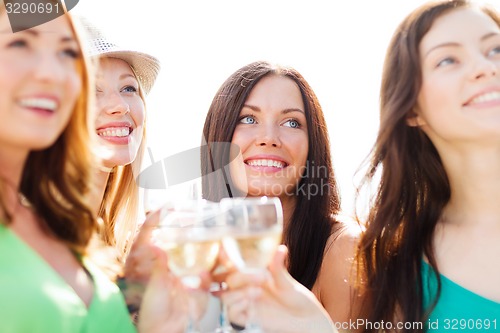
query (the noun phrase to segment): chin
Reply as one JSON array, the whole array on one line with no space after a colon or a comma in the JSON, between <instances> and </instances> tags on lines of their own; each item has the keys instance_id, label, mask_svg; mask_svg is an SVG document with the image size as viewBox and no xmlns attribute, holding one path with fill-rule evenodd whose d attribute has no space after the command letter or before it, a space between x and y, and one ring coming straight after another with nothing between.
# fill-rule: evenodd
<instances>
[{"instance_id":1,"label":"chin","mask_svg":"<svg viewBox=\"0 0 500 333\"><path fill-rule=\"evenodd\" d=\"M130 155L124 156L121 154L117 154L105 159L103 163L105 167L110 168L117 166L125 166L131 164L135 159L135 155L134 157L128 156Z\"/></svg>"},{"instance_id":2,"label":"chin","mask_svg":"<svg viewBox=\"0 0 500 333\"><path fill-rule=\"evenodd\" d=\"M37 151L46 149L50 147L54 144L57 139L57 137L53 138L33 138L33 139L26 142L25 146L30 150L32 150Z\"/></svg>"},{"instance_id":3,"label":"chin","mask_svg":"<svg viewBox=\"0 0 500 333\"><path fill-rule=\"evenodd\" d=\"M259 196L280 197L284 195L294 195L297 184L289 181L281 182L274 182L264 179L257 179L248 179L248 195L253 196Z\"/></svg>"},{"instance_id":4,"label":"chin","mask_svg":"<svg viewBox=\"0 0 500 333\"><path fill-rule=\"evenodd\" d=\"M279 197L283 195L285 191L281 184L275 184L274 186L270 186L254 187L249 187L248 191L248 195L254 197L268 196L269 197Z\"/></svg>"}]
</instances>

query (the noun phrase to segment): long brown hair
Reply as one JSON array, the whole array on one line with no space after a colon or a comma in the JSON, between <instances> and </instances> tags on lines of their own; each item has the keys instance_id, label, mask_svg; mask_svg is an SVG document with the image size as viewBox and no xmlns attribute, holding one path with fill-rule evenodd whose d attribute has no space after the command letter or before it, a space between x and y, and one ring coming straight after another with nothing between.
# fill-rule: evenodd
<instances>
[{"instance_id":1,"label":"long brown hair","mask_svg":"<svg viewBox=\"0 0 500 333\"><path fill-rule=\"evenodd\" d=\"M312 167L321 172L303 176L298 187L307 190L303 192L297 190L297 201L291 221L284 233L284 243L289 247L289 271L294 278L310 289L316 280L322 261L326 243L335 223L334 217L340 210L340 200L331 160L329 139L326 124L320 104L312 89L300 73L293 68L276 66L260 60L243 67L231 75L222 85L215 96L208 112L203 129L203 144L207 142L208 150L202 150L201 160L203 177L202 182L202 194L205 199L217 201L224 197L234 197L247 195L238 192L232 182L230 174L224 168L229 162L229 146L220 143L230 143L243 105L254 86L264 77L272 75L287 77L296 83L301 93L304 104L309 136L309 151L307 159L307 167ZM308 192L312 188L318 189L321 193L312 197Z\"/></svg>"},{"instance_id":2,"label":"long brown hair","mask_svg":"<svg viewBox=\"0 0 500 333\"><path fill-rule=\"evenodd\" d=\"M443 208L450 199L450 185L439 155L433 144L420 128L408 126L407 119L412 116L422 84L422 78L419 47L421 41L437 18L455 9L471 6L467 0L447 0L423 5L406 17L396 30L388 48L384 65L380 95L380 127L377 139L372 151L371 162L364 182L373 181L379 171L381 178L368 215L366 231L361 239L358 256L359 271L364 273L361 277L367 292L364 312L369 314L367 320L374 322L423 322L431 309L424 309L421 270L424 255L434 269L440 291L440 282L432 245L432 237ZM493 11L483 8L484 12L490 16L500 25L500 21ZM419 331L413 328L399 331L410 332Z\"/></svg>"},{"instance_id":3,"label":"long brown hair","mask_svg":"<svg viewBox=\"0 0 500 333\"><path fill-rule=\"evenodd\" d=\"M73 109L72 115L67 126L54 144L43 150L30 152L22 174L20 190L29 201L39 217L39 221L45 230L64 242L72 249L78 253L83 254L90 239L97 229L96 220L88 202L88 195L91 189L92 166L95 162L91 149L94 141L90 134L90 128L93 128L93 118L88 114L89 106L93 104L94 98L92 77L89 73L89 67L88 60L80 48L77 69L81 76L82 84L82 89ZM66 14L78 44L83 47L70 14Z\"/></svg>"}]
</instances>

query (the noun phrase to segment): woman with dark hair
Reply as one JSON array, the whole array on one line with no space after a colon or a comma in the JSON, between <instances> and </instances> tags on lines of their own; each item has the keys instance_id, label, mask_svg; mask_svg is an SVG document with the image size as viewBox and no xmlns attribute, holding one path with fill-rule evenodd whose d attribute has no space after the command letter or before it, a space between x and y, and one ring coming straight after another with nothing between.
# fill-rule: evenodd
<instances>
[{"instance_id":1,"label":"woman with dark hair","mask_svg":"<svg viewBox=\"0 0 500 333\"><path fill-rule=\"evenodd\" d=\"M382 78L380 128L367 178L372 181L380 172L381 179L368 218L366 232L361 239L358 261L368 296L364 305L370 323L393 323L384 327L386 331L410 332L426 330L435 331L458 328L472 331L487 328L497 331L500 318L500 266L496 264L500 251L500 211L498 203L500 190L500 18L494 10L473 5L464 0L454 0L428 3L415 10L397 28L387 52ZM365 325L365 332L379 331L374 325Z\"/></svg>"},{"instance_id":2,"label":"woman with dark hair","mask_svg":"<svg viewBox=\"0 0 500 333\"><path fill-rule=\"evenodd\" d=\"M352 260L339 262L338 258L354 257L354 234L345 230L343 224L335 219L340 209L340 200L331 160L329 138L323 112L315 94L302 75L292 68L276 66L260 60L240 68L227 79L216 94L210 107L203 130L204 140L208 148L202 152L202 172L205 176L202 180L202 192L205 199L218 201L225 197L266 196L279 197L283 205L284 223L283 242L289 249L287 264L290 274L308 289L312 289L336 321L342 319L338 317L346 312L342 305L347 304L352 295L345 280L349 278ZM336 290L332 285L333 278L341 284ZM333 245L336 238L343 246Z\"/></svg>"}]
</instances>

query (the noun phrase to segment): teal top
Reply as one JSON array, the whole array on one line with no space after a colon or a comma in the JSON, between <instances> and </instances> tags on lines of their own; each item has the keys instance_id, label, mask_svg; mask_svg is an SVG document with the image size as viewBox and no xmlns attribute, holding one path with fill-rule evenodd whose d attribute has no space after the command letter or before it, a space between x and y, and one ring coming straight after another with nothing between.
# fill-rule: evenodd
<instances>
[{"instance_id":1,"label":"teal top","mask_svg":"<svg viewBox=\"0 0 500 333\"><path fill-rule=\"evenodd\" d=\"M107 277L87 260L84 260L84 265L93 279L94 289L93 297L88 309L70 285L67 284L59 274L28 245L6 226L0 223L0 333L98 333L132 333L136 332L135 328L130 319L123 297L116 285L111 282Z\"/></svg>"},{"instance_id":2,"label":"teal top","mask_svg":"<svg viewBox=\"0 0 500 333\"><path fill-rule=\"evenodd\" d=\"M440 274L441 284L441 293L438 301L430 316L429 320L425 323L429 333L430 332L500 332L500 303L485 298L457 284L451 280ZM430 265L423 261L422 268L424 310L431 307L437 293L437 280Z\"/></svg>"}]
</instances>

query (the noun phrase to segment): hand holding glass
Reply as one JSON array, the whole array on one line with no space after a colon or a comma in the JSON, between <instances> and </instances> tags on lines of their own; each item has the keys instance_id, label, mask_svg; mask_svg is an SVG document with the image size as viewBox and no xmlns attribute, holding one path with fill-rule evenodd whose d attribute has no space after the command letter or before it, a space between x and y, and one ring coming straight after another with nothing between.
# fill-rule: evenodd
<instances>
[{"instance_id":1,"label":"hand holding glass","mask_svg":"<svg viewBox=\"0 0 500 333\"><path fill-rule=\"evenodd\" d=\"M190 321L187 332L199 332L197 306L194 296L199 290L201 283L200 274L210 271L216 260L219 250L222 229L217 226L217 219L220 215L217 204L202 200L187 200L189 201L174 202L167 204L162 210L162 220L153 235L155 244L167 253L169 261L169 268L175 275L179 277L191 294L189 307L190 315Z\"/></svg>"},{"instance_id":2,"label":"hand holding glass","mask_svg":"<svg viewBox=\"0 0 500 333\"><path fill-rule=\"evenodd\" d=\"M283 226L283 214L280 200L276 198L261 197L261 198L224 199L220 201L221 209L224 213L225 221L227 232L223 239L224 250L232 261L241 271L261 274L266 272L266 269L272 258L274 253L281 242ZM262 332L255 320L255 311L253 299L251 298L249 307L248 318L244 332Z\"/></svg>"}]
</instances>

